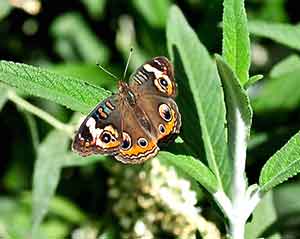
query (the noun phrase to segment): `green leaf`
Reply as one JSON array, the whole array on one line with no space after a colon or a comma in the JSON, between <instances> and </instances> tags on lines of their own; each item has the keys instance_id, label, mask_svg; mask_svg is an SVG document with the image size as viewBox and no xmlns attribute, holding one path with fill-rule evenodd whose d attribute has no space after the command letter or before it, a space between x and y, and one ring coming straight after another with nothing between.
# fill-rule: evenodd
<instances>
[{"instance_id":1,"label":"green leaf","mask_svg":"<svg viewBox=\"0 0 300 239\"><path fill-rule=\"evenodd\" d=\"M205 148L206 159L210 168L216 176L219 187L227 190L231 177L231 163L228 154L226 142L226 130L225 107L223 99L222 91L216 69L206 49L201 43L192 28L189 26L180 10L175 5L171 9L167 29L168 50L174 63L175 72L178 85L179 94L177 98L180 110L183 116L183 122L182 137L187 144L195 149L200 155ZM199 156L203 161L202 155Z\"/></svg>"},{"instance_id":2,"label":"green leaf","mask_svg":"<svg viewBox=\"0 0 300 239\"><path fill-rule=\"evenodd\" d=\"M177 155L167 152L161 151L157 157L158 158L163 161L165 161L171 164L176 166L182 170L188 175L195 179L198 182L207 190L212 193L216 192L218 189L217 179L216 178L210 169L206 166L199 160L198 160L191 156L187 155Z\"/></svg>"},{"instance_id":3,"label":"green leaf","mask_svg":"<svg viewBox=\"0 0 300 239\"><path fill-rule=\"evenodd\" d=\"M300 91L294 90L300 88L300 83L299 79L300 75L300 59L297 55L292 55L279 63L273 68L270 74L270 78L264 82L258 95L254 98L253 102L253 106L256 112L264 112L280 110L292 110L300 105Z\"/></svg>"},{"instance_id":4,"label":"green leaf","mask_svg":"<svg viewBox=\"0 0 300 239\"><path fill-rule=\"evenodd\" d=\"M239 192L243 187L245 191L246 182L243 182L246 162L246 156L248 137L249 139L252 119L252 111L247 93L246 93L238 79L228 64L218 55L216 55L216 61L219 74L222 82L222 86L224 90L225 101L227 113L226 115L228 124L228 141L229 149L231 156L233 160L234 170L233 168L234 176L234 182L232 194Z\"/></svg>"},{"instance_id":5,"label":"green leaf","mask_svg":"<svg viewBox=\"0 0 300 239\"><path fill-rule=\"evenodd\" d=\"M246 224L245 233L245 238L248 239L264 238L273 239L279 239L281 238L279 234L269 235L267 236L269 237L263 237L262 235L267 228L271 225L276 222L277 218L276 212L273 200L273 194L272 192L268 192L263 198L257 206L253 213L253 217L250 222Z\"/></svg>"},{"instance_id":6,"label":"green leaf","mask_svg":"<svg viewBox=\"0 0 300 239\"><path fill-rule=\"evenodd\" d=\"M61 155L65 153L69 146L69 139L67 135L63 132L57 131L52 131L46 138L40 146L38 152L37 159L35 163L34 169L33 182L33 214L32 237L33 239L38 238L39 228L48 210L50 202L55 193L55 191L59 181L62 165Z\"/></svg>"},{"instance_id":7,"label":"green leaf","mask_svg":"<svg viewBox=\"0 0 300 239\"><path fill-rule=\"evenodd\" d=\"M300 26L298 25L294 25L278 23L273 23L261 21L256 20L258 21L250 21L248 25L250 33L257 36L267 38L279 43L285 45L294 49L300 50Z\"/></svg>"},{"instance_id":8,"label":"green leaf","mask_svg":"<svg viewBox=\"0 0 300 239\"><path fill-rule=\"evenodd\" d=\"M228 64L218 55L216 55L216 61L219 74L221 79L224 92L225 99L227 112L228 132L229 144L231 148L231 152L236 152L241 150L246 154L247 142L248 138L250 134L250 130L252 121L252 110L250 105L250 101L246 92L241 85L238 79ZM242 147L240 150L236 148L242 140L244 145L239 145ZM235 156L239 157L240 153Z\"/></svg>"},{"instance_id":9,"label":"green leaf","mask_svg":"<svg viewBox=\"0 0 300 239\"><path fill-rule=\"evenodd\" d=\"M75 13L68 13L56 18L51 27L51 31L52 35L56 38L56 45L55 47L59 54L66 60L71 60L76 61L80 60L75 53L78 52L81 58L86 62L93 64L97 62L103 64L107 62L109 57L109 53L108 49L97 37L92 31L89 26L79 14Z\"/></svg>"},{"instance_id":10,"label":"green leaf","mask_svg":"<svg viewBox=\"0 0 300 239\"><path fill-rule=\"evenodd\" d=\"M84 82L86 82L99 87L110 90L115 89L117 85L117 80L113 78L103 71L96 66L96 64L89 64L69 63L64 63L60 64L52 65L48 67L49 71L54 72L54 73L68 77L73 77ZM116 75L120 75L121 74L116 74L120 72L120 71L114 68L109 67L108 70L114 74Z\"/></svg>"},{"instance_id":11,"label":"green leaf","mask_svg":"<svg viewBox=\"0 0 300 239\"><path fill-rule=\"evenodd\" d=\"M95 19L99 19L103 15L106 3L106 0L82 0L80 1L84 4L88 11L90 16L94 18Z\"/></svg>"},{"instance_id":12,"label":"green leaf","mask_svg":"<svg viewBox=\"0 0 300 239\"><path fill-rule=\"evenodd\" d=\"M42 69L24 64L15 63L6 61L0 61L0 81L4 82L11 86L15 87L29 94L47 99L71 108L72 110L87 113L100 101L110 95L109 92L99 87L94 86L90 84L73 78L61 76Z\"/></svg>"},{"instance_id":13,"label":"green leaf","mask_svg":"<svg viewBox=\"0 0 300 239\"><path fill-rule=\"evenodd\" d=\"M235 73L242 84L244 84L248 81L249 75L248 73L250 65L250 42L247 21L246 13L244 5L244 0L224 0L223 25L223 56L226 61L231 67Z\"/></svg>"},{"instance_id":14,"label":"green leaf","mask_svg":"<svg viewBox=\"0 0 300 239\"><path fill-rule=\"evenodd\" d=\"M170 0L154 0L150 1L138 0L132 0L132 2L136 9L144 16L146 20L151 26L156 27L161 27L161 28L165 26L167 18L167 13L170 6L171 5Z\"/></svg>"},{"instance_id":15,"label":"green leaf","mask_svg":"<svg viewBox=\"0 0 300 239\"><path fill-rule=\"evenodd\" d=\"M7 93L9 89L8 89L7 85L3 84L0 81L0 112L7 101L8 97Z\"/></svg>"},{"instance_id":16,"label":"green leaf","mask_svg":"<svg viewBox=\"0 0 300 239\"><path fill-rule=\"evenodd\" d=\"M300 199L299 201L300 193L300 187L299 182L292 182L294 183L289 183L281 185L274 190L274 202L279 216L284 218L284 217L289 215L293 216L300 213Z\"/></svg>"},{"instance_id":17,"label":"green leaf","mask_svg":"<svg viewBox=\"0 0 300 239\"><path fill-rule=\"evenodd\" d=\"M263 79L264 76L260 74L252 76L251 76L248 81L244 84L244 88L246 89L253 85L254 84L258 81L262 79Z\"/></svg>"},{"instance_id":18,"label":"green leaf","mask_svg":"<svg viewBox=\"0 0 300 239\"><path fill-rule=\"evenodd\" d=\"M279 184L285 181L294 176L300 172L300 134L299 132L294 136L278 151L269 159L263 167L259 178L259 182L262 191L267 191Z\"/></svg>"}]
</instances>

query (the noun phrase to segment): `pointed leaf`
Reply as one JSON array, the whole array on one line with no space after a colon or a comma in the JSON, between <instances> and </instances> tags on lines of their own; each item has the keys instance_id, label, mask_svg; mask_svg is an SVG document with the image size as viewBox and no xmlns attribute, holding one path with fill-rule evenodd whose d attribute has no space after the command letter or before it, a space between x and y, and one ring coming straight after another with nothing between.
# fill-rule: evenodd
<instances>
[{"instance_id":1,"label":"pointed leaf","mask_svg":"<svg viewBox=\"0 0 300 239\"><path fill-rule=\"evenodd\" d=\"M264 37L270 39L287 46L295 49L300 50L300 26L298 25L294 25L278 23L273 23L261 21L250 21L248 25L250 33L257 36Z\"/></svg>"},{"instance_id":2,"label":"pointed leaf","mask_svg":"<svg viewBox=\"0 0 300 239\"><path fill-rule=\"evenodd\" d=\"M185 155L177 155L167 152L163 151L162 150L157 157L161 160L169 162L169 163L178 167L182 170L188 175L195 179L198 182L207 190L212 193L216 192L218 188L216 178L210 169L206 166L199 160L191 156Z\"/></svg>"},{"instance_id":3,"label":"pointed leaf","mask_svg":"<svg viewBox=\"0 0 300 239\"><path fill-rule=\"evenodd\" d=\"M247 21L246 13L244 4L244 0L224 0L223 25L223 56L226 61L231 67L235 73L242 84L244 84L248 81L249 75L248 73L250 65L250 42Z\"/></svg>"},{"instance_id":4,"label":"pointed leaf","mask_svg":"<svg viewBox=\"0 0 300 239\"><path fill-rule=\"evenodd\" d=\"M216 55L217 66L222 83L224 91L225 100L227 112L228 132L228 138L229 148L233 162L234 167L233 170L233 190L232 192L235 198L238 197L238 193L242 190L246 190L246 183L244 179L246 177L244 176L246 161L246 155L248 136L249 138L252 119L252 108L251 110L249 99L245 91L234 73L230 67L220 56Z\"/></svg>"},{"instance_id":5,"label":"pointed leaf","mask_svg":"<svg viewBox=\"0 0 300 239\"><path fill-rule=\"evenodd\" d=\"M267 191L279 184L285 181L294 176L300 172L300 132L299 132L294 136L278 151L269 159L263 167L260 176L259 181L262 191Z\"/></svg>"},{"instance_id":6,"label":"pointed leaf","mask_svg":"<svg viewBox=\"0 0 300 239\"><path fill-rule=\"evenodd\" d=\"M46 138L43 142L39 147L37 158L35 163L33 179L33 214L32 237L33 239L38 238L39 228L48 210L50 201L54 195L57 186L59 181L62 164L61 155L65 153L69 146L69 139L67 135L63 132L57 131L52 131Z\"/></svg>"},{"instance_id":7,"label":"pointed leaf","mask_svg":"<svg viewBox=\"0 0 300 239\"><path fill-rule=\"evenodd\" d=\"M231 178L231 167L226 144L226 131L225 126L226 122L225 115L225 108L219 79L214 65L206 49L201 43L193 30L189 25L180 10L175 5L171 9L169 19L167 26L167 33L168 49L175 66L175 76L177 80L179 93L178 97L179 107L183 115L183 131L182 136L184 141L196 149L201 153L202 148L201 144L203 143L208 164L210 168L216 176L220 189L224 188L227 189Z\"/></svg>"},{"instance_id":8,"label":"pointed leaf","mask_svg":"<svg viewBox=\"0 0 300 239\"><path fill-rule=\"evenodd\" d=\"M15 87L29 94L50 100L68 107L75 111L79 111L83 113L87 113L101 100L107 97L110 93L102 88L94 86L90 84L73 78L61 76L42 69L24 64L15 63L6 61L0 61L0 81L4 82L11 86Z\"/></svg>"}]
</instances>

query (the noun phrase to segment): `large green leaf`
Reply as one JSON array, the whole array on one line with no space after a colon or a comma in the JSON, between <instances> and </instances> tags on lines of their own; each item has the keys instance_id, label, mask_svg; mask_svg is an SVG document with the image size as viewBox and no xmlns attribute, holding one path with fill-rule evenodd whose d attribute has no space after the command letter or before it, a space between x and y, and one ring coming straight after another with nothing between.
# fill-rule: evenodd
<instances>
[{"instance_id":1,"label":"large green leaf","mask_svg":"<svg viewBox=\"0 0 300 239\"><path fill-rule=\"evenodd\" d=\"M218 188L217 181L215 176L209 168L200 161L191 156L187 155L180 155L174 154L167 152L161 151L163 152L160 152L158 156L157 156L160 160L169 162L169 163L178 167L182 170L188 175L193 178L198 182L207 190L212 193L216 192Z\"/></svg>"},{"instance_id":2,"label":"large green leaf","mask_svg":"<svg viewBox=\"0 0 300 239\"><path fill-rule=\"evenodd\" d=\"M256 20L258 21L250 21L248 25L249 29L249 32L254 35L256 35L260 37L263 37L274 40L274 41L295 49L300 50L300 26L298 25L294 25L278 23L273 23L261 21Z\"/></svg>"},{"instance_id":3,"label":"large green leaf","mask_svg":"<svg viewBox=\"0 0 300 239\"><path fill-rule=\"evenodd\" d=\"M258 95L254 99L253 104L255 111L259 112L263 112L281 110L291 110L295 108L300 105L300 91L294 90L300 88L300 83L299 79L300 75L300 59L297 55L292 55L282 61L275 66L272 70L270 74L270 78L264 82Z\"/></svg>"},{"instance_id":4,"label":"large green leaf","mask_svg":"<svg viewBox=\"0 0 300 239\"><path fill-rule=\"evenodd\" d=\"M234 73L230 67L221 57L217 55L216 58L217 66L222 83L224 91L225 100L227 112L228 132L228 140L230 152L233 160L234 168L234 179L233 192L234 194L246 189L246 184L244 180L244 176L246 160L247 141L250 134L250 131L252 119L252 110L250 104L249 99L245 91Z\"/></svg>"},{"instance_id":5,"label":"large green leaf","mask_svg":"<svg viewBox=\"0 0 300 239\"><path fill-rule=\"evenodd\" d=\"M73 78L61 76L42 69L24 64L15 63L6 61L0 61L0 81L7 83L7 84L32 95L41 97L50 100L68 107L75 111L79 111L83 113L87 113L101 100L107 97L110 93L102 88L94 86L90 84Z\"/></svg>"},{"instance_id":6,"label":"large green leaf","mask_svg":"<svg viewBox=\"0 0 300 239\"><path fill-rule=\"evenodd\" d=\"M259 182L262 191L267 191L279 184L287 180L291 177L295 176L296 174L300 172L300 134L299 132L294 136L278 151L269 159L263 167L260 175Z\"/></svg>"},{"instance_id":7,"label":"large green leaf","mask_svg":"<svg viewBox=\"0 0 300 239\"><path fill-rule=\"evenodd\" d=\"M167 15L168 10L170 5L170 0L154 0L150 1L138 0L132 0L133 5L134 5L145 18L148 23L154 27L164 27L166 23Z\"/></svg>"},{"instance_id":8,"label":"large green leaf","mask_svg":"<svg viewBox=\"0 0 300 239\"><path fill-rule=\"evenodd\" d=\"M273 200L273 195L272 191L269 191L263 198L257 206L253 213L253 217L250 222L246 224L245 233L245 238L248 239L253 239L262 238L260 237L271 239L279 239L281 238L279 234L269 235L267 236L269 237L264 237L263 236L264 231L274 223L276 222L277 217L275 208Z\"/></svg>"},{"instance_id":9,"label":"large green leaf","mask_svg":"<svg viewBox=\"0 0 300 239\"><path fill-rule=\"evenodd\" d=\"M249 75L248 73L250 65L250 44L246 13L244 5L244 0L224 0L223 25L223 56L227 63L230 65L242 84L247 83Z\"/></svg>"},{"instance_id":10,"label":"large green leaf","mask_svg":"<svg viewBox=\"0 0 300 239\"><path fill-rule=\"evenodd\" d=\"M33 239L38 238L39 228L48 210L49 205L51 200L55 193L55 191L59 181L62 164L61 156L67 151L69 144L68 145L69 140L68 136L64 132L56 131L52 131L46 138L40 146L38 152L37 159L35 163L33 179L33 214L32 237Z\"/></svg>"},{"instance_id":11,"label":"large green leaf","mask_svg":"<svg viewBox=\"0 0 300 239\"><path fill-rule=\"evenodd\" d=\"M185 142L200 154L204 147L207 161L210 168L216 176L219 187L227 189L231 178L231 166L228 154L226 142L226 128L225 107L220 83L215 66L206 49L201 43L193 30L188 24L180 10L175 5L171 9L169 19L167 26L167 33L168 49L174 63L179 94L177 98L179 104L179 108L183 116L183 128L182 136Z\"/></svg>"}]
</instances>

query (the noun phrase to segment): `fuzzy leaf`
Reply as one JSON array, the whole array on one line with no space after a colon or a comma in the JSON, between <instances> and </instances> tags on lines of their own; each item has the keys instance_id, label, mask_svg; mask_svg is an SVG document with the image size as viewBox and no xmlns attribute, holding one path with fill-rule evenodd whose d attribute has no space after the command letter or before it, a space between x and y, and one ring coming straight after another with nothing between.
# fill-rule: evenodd
<instances>
[{"instance_id":1,"label":"fuzzy leaf","mask_svg":"<svg viewBox=\"0 0 300 239\"><path fill-rule=\"evenodd\" d=\"M249 75L248 73L250 65L250 42L247 21L246 13L244 5L244 0L224 0L223 25L223 56L226 61L231 67L235 73L242 84L244 84L248 81Z\"/></svg>"},{"instance_id":2,"label":"fuzzy leaf","mask_svg":"<svg viewBox=\"0 0 300 239\"><path fill-rule=\"evenodd\" d=\"M278 23L273 23L261 21L256 20L258 21L250 21L248 25L250 33L257 36L267 38L279 43L295 49L300 50L300 25L294 25Z\"/></svg>"},{"instance_id":3,"label":"fuzzy leaf","mask_svg":"<svg viewBox=\"0 0 300 239\"><path fill-rule=\"evenodd\" d=\"M254 98L253 103L254 108L256 112L263 112L281 110L292 110L300 105L300 91L296 90L300 88L300 83L299 79L300 75L300 59L297 55L292 55L274 66L270 74L270 78L263 82L262 88L258 95Z\"/></svg>"},{"instance_id":4,"label":"fuzzy leaf","mask_svg":"<svg viewBox=\"0 0 300 239\"><path fill-rule=\"evenodd\" d=\"M250 101L247 94L239 82L237 78L234 73L230 67L220 56L216 55L216 60L218 69L223 86L226 105L227 112L228 132L229 144L231 148L231 152L236 152L238 157L240 157L241 151L246 154L247 142L250 133L252 118L252 110L250 105ZM240 145L241 141L243 145ZM233 158L237 159L236 157Z\"/></svg>"},{"instance_id":5,"label":"fuzzy leaf","mask_svg":"<svg viewBox=\"0 0 300 239\"><path fill-rule=\"evenodd\" d=\"M205 156L199 156L202 160L206 159L210 168L216 176L219 188L227 190L231 177L231 163L228 154L226 142L226 128L225 107L223 99L222 90L215 66L206 49L201 43L193 30L188 24L180 10L175 5L171 9L167 29L168 50L174 63L175 72L175 76L177 80L179 93L177 98L180 110L183 116L183 124L182 137L186 143L200 154L203 153L203 147L205 150Z\"/></svg>"},{"instance_id":6,"label":"fuzzy leaf","mask_svg":"<svg viewBox=\"0 0 300 239\"><path fill-rule=\"evenodd\" d=\"M199 160L198 160L191 156L185 155L177 155L167 152L163 151L162 150L157 157L161 160L169 162L169 163L178 167L182 170L188 175L195 179L198 182L207 190L212 193L216 192L218 188L216 178L210 169Z\"/></svg>"},{"instance_id":7,"label":"fuzzy leaf","mask_svg":"<svg viewBox=\"0 0 300 239\"><path fill-rule=\"evenodd\" d=\"M299 132L294 136L278 151L269 159L263 167L260 176L259 181L262 191L267 191L279 184L285 181L294 176L300 172L300 132Z\"/></svg>"},{"instance_id":8,"label":"fuzzy leaf","mask_svg":"<svg viewBox=\"0 0 300 239\"><path fill-rule=\"evenodd\" d=\"M0 81L4 82L11 86L15 87L29 94L50 100L68 107L75 111L79 111L83 113L87 113L101 100L110 95L110 93L102 88L94 86L90 84L73 78L61 76L42 69L24 64L15 63L6 61L0 61Z\"/></svg>"},{"instance_id":9,"label":"fuzzy leaf","mask_svg":"<svg viewBox=\"0 0 300 239\"><path fill-rule=\"evenodd\" d=\"M243 182L245 167L246 155L248 138L250 134L250 131L252 119L252 110L250 104L249 99L245 91L241 85L238 79L230 67L220 56L216 55L216 60L217 66L222 83L224 91L225 101L227 111L228 133L228 139L229 149L231 156L233 160L234 170L233 189L232 193L237 193L244 188L245 190L245 182Z\"/></svg>"}]
</instances>

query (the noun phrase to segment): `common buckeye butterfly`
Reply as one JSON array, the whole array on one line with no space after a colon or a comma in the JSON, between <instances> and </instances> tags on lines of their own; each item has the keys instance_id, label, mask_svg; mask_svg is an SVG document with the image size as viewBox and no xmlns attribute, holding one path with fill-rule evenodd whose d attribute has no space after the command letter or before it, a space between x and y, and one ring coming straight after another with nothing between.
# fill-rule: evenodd
<instances>
[{"instance_id":1,"label":"common buckeye butterfly","mask_svg":"<svg viewBox=\"0 0 300 239\"><path fill-rule=\"evenodd\" d=\"M118 92L104 100L87 116L81 125L73 141L73 150L77 152L82 156L87 156L93 154L105 154L112 155L118 160L124 163L135 164L141 163L153 157L158 153L159 149L158 143L170 141L170 139L174 139L179 133L181 125L181 117L176 103L174 99L176 95L176 84L174 78L173 67L167 57L156 57L140 66L131 77L128 84L121 80L118 85Z\"/></svg>"}]
</instances>

